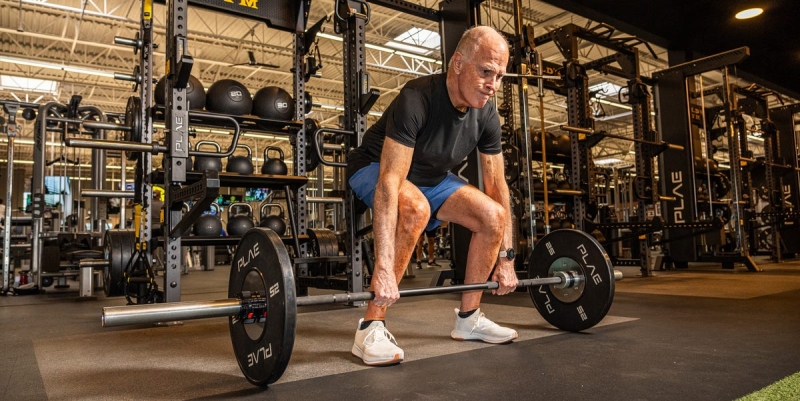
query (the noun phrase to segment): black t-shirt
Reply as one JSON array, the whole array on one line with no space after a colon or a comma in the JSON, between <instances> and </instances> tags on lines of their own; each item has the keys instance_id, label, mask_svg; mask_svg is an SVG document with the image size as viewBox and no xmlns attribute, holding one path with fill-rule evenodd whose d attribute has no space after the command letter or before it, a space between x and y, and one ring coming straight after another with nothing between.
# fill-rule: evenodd
<instances>
[{"instance_id":1,"label":"black t-shirt","mask_svg":"<svg viewBox=\"0 0 800 401\"><path fill-rule=\"evenodd\" d=\"M421 187L435 186L446 177L447 172L464 160L476 147L483 154L497 154L501 152L501 126L493 102L487 102L482 109L468 108L464 114L453 106L447 92L446 77L443 73L415 79L408 82L389 106L377 123L368 129L363 138L361 146L348 154L348 177L372 162L379 162L384 140L387 137L414 149L413 158L407 178L411 183Z\"/></svg>"}]
</instances>

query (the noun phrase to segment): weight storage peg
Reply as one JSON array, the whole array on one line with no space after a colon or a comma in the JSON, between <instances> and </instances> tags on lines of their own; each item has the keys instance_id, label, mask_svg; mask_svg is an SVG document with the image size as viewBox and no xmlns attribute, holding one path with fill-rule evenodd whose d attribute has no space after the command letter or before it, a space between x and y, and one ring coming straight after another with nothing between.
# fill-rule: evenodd
<instances>
[{"instance_id":1,"label":"weight storage peg","mask_svg":"<svg viewBox=\"0 0 800 401\"><path fill-rule=\"evenodd\" d=\"M236 359L245 378L254 385L265 386L279 380L290 360L296 334L297 306L302 306L365 301L373 299L374 294L370 292L348 293L296 297L294 266L280 237L270 229L255 228L245 234L237 246L230 271L228 299L209 301L178 302L111 307L103 308L102 322L105 327L218 317L228 317L231 339ZM569 331L583 331L601 322L612 305L616 281L622 275L614 271L609 258L600 244L590 235L577 230L557 230L543 237L533 249L528 270L528 279L520 280L518 287L527 288L535 307L546 321L558 328ZM498 289L498 282L399 290L400 297L406 297ZM257 356L259 363L252 363Z\"/></svg>"},{"instance_id":2,"label":"weight storage peg","mask_svg":"<svg viewBox=\"0 0 800 401\"><path fill-rule=\"evenodd\" d=\"M202 172L203 171L216 171L218 172L222 170L222 163L221 158L217 157L203 156L195 156L195 160L193 166L194 171ZM203 145L208 145L213 147L217 153L221 153L221 146L217 142L206 140L198 142L195 146L195 150L200 150L199 148Z\"/></svg>"},{"instance_id":3,"label":"weight storage peg","mask_svg":"<svg viewBox=\"0 0 800 401\"><path fill-rule=\"evenodd\" d=\"M283 236L285 234L287 226L284 217L284 209L279 203L263 203L260 207L260 218L259 227L268 228L276 232L279 236ZM276 215L266 213L273 208L278 208L278 214Z\"/></svg>"},{"instance_id":4,"label":"weight storage peg","mask_svg":"<svg viewBox=\"0 0 800 401\"><path fill-rule=\"evenodd\" d=\"M253 219L253 213L251 205L247 203L234 203L229 206L228 213L228 220L226 228L228 235L235 236L244 235L247 231L255 226ZM243 213L239 212L240 208L244 208L245 212ZM236 211L234 215L234 210Z\"/></svg>"},{"instance_id":5,"label":"weight storage peg","mask_svg":"<svg viewBox=\"0 0 800 401\"><path fill-rule=\"evenodd\" d=\"M264 161L261 168L261 174L286 175L288 172L288 168L284 160L284 154L281 148L272 146L264 148ZM269 158L268 155L270 150L278 152L279 156L278 158Z\"/></svg>"},{"instance_id":6,"label":"weight storage peg","mask_svg":"<svg viewBox=\"0 0 800 401\"><path fill-rule=\"evenodd\" d=\"M216 203L212 203L209 208L215 210L215 214L207 213L207 212L198 217L193 226L193 234L199 236L220 236L222 231L222 223L220 219L221 209Z\"/></svg>"},{"instance_id":7,"label":"weight storage peg","mask_svg":"<svg viewBox=\"0 0 800 401\"><path fill-rule=\"evenodd\" d=\"M237 144L236 149L241 148L245 149L247 153L246 156L236 155L232 155L228 157L228 161L226 167L226 172L233 172L246 175L253 174L254 168L252 161L252 151L249 146L242 144Z\"/></svg>"}]
</instances>

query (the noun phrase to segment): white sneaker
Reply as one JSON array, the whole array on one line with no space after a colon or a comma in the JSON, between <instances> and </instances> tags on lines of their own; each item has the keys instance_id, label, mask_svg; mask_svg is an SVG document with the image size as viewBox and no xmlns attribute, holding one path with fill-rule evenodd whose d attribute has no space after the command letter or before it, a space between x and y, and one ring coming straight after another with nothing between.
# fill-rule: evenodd
<instances>
[{"instance_id":1,"label":"white sneaker","mask_svg":"<svg viewBox=\"0 0 800 401\"><path fill-rule=\"evenodd\" d=\"M517 332L512 329L500 326L490 320L478 309L473 314L466 318L458 317L459 309L455 308L456 318L455 327L451 334L451 338L461 341L468 340L480 340L489 343L497 344L506 343L518 338Z\"/></svg>"},{"instance_id":2,"label":"white sneaker","mask_svg":"<svg viewBox=\"0 0 800 401\"><path fill-rule=\"evenodd\" d=\"M365 364L372 366L395 364L403 361L404 357L404 353L402 349L398 347L395 338L386 328L383 322L379 321L373 321L365 330L359 330L363 319L359 319L359 329L356 331L354 344L351 350L352 354L362 359Z\"/></svg>"}]
</instances>

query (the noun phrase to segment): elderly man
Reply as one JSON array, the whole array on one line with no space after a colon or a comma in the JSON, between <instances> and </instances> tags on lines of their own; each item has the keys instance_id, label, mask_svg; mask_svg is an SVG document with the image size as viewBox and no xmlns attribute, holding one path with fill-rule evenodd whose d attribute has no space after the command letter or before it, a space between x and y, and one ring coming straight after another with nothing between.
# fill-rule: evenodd
<instances>
[{"instance_id":1,"label":"elderly man","mask_svg":"<svg viewBox=\"0 0 800 401\"><path fill-rule=\"evenodd\" d=\"M451 59L447 73L418 78L408 82L375 125L364 135L362 145L348 155L348 174L350 186L356 195L372 208L376 261L371 282L375 297L369 304L356 332L352 353L369 365L384 365L402 362L404 353L385 326L386 309L399 298L398 285L409 262L417 240L425 229L433 229L443 221L454 222L473 231L467 261L465 283L484 283L495 266L493 280L500 284L495 294L503 295L513 292L518 282L514 269L508 187L505 181L501 151L501 126L494 104L488 101L495 93L506 70L509 54L508 44L497 31L489 27L473 27L464 33ZM515 330L497 325L480 312L481 291L463 292L451 338L458 340L480 340L491 343L506 343L518 337ZM449 172L476 148L479 152L485 193Z\"/></svg>"}]
</instances>

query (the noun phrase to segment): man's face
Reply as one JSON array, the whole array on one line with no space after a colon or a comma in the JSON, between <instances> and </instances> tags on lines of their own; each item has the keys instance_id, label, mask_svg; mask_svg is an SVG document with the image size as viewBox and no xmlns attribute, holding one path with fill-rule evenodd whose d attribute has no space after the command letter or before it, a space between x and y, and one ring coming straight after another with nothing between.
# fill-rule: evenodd
<instances>
[{"instance_id":1,"label":"man's face","mask_svg":"<svg viewBox=\"0 0 800 401\"><path fill-rule=\"evenodd\" d=\"M501 84L501 79L505 73L508 60L508 49L504 43L500 43L496 40L485 40L471 58L463 57L457 61L460 65L458 77L458 91L465 106L473 108L482 108L486 103L496 92Z\"/></svg>"}]
</instances>

